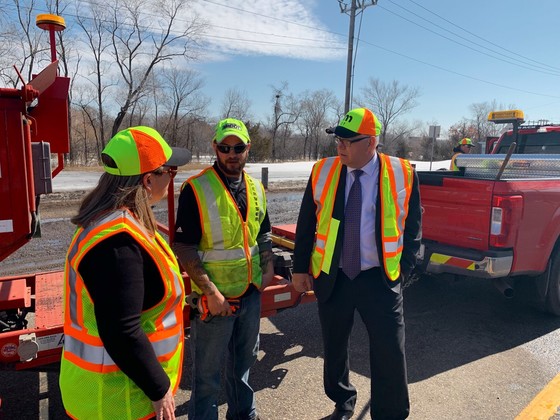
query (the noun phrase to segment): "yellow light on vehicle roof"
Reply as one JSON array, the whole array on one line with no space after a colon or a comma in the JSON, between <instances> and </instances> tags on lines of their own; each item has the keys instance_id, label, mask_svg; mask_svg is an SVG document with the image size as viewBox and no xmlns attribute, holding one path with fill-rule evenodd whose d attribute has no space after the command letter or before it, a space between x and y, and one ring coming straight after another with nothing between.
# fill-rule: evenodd
<instances>
[{"instance_id":1,"label":"yellow light on vehicle roof","mask_svg":"<svg viewBox=\"0 0 560 420\"><path fill-rule=\"evenodd\" d=\"M496 123L509 123L518 122L522 123L524 120L524 115L523 111L519 110L506 110L502 111L493 111L488 114L488 121Z\"/></svg>"}]
</instances>

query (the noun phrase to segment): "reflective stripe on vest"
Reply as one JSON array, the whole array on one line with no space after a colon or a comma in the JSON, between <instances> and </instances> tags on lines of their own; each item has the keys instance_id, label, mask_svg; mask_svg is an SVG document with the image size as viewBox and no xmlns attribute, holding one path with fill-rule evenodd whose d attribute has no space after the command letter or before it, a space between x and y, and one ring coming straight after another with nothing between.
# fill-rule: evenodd
<instances>
[{"instance_id":1,"label":"reflective stripe on vest","mask_svg":"<svg viewBox=\"0 0 560 420\"><path fill-rule=\"evenodd\" d=\"M378 153L380 160L380 175L379 179L381 207L381 230L383 262L388 279L397 280L400 274L400 259L402 254L404 226L408 212L408 204L412 187L412 167L408 161ZM316 278L320 275L321 271L329 274L333 264L332 258L340 221L332 217L336 192L340 177L342 165L337 157L323 159L314 166L312 173L312 181L313 195L317 208L317 229L315 245L311 260L312 275Z\"/></svg>"},{"instance_id":2,"label":"reflective stripe on vest","mask_svg":"<svg viewBox=\"0 0 560 420\"><path fill-rule=\"evenodd\" d=\"M65 319L64 324L65 342L61 361L60 386L66 411L74 418L146 418L153 414L153 405L147 396L117 366L107 352L99 336L93 304L78 271L79 264L86 253L99 242L117 233L126 232L149 254L158 268L164 287L164 295L161 301L151 308L142 312L140 316L140 324L151 344L157 358L170 380L172 388L175 392L180 381L183 355L184 328L183 323L184 287L178 264L170 248L160 235L150 236L136 218L128 211L120 210L109 213L86 229L78 228L73 238L67 256L65 271Z\"/></svg>"},{"instance_id":3,"label":"reflective stripe on vest","mask_svg":"<svg viewBox=\"0 0 560 420\"><path fill-rule=\"evenodd\" d=\"M316 279L322 270L329 275L340 221L332 217L335 198L342 167L339 157L334 157L321 160L314 165L312 172L312 188L313 196L316 207L317 226L316 230L315 247L311 258L312 274Z\"/></svg>"},{"instance_id":4,"label":"reflective stripe on vest","mask_svg":"<svg viewBox=\"0 0 560 420\"><path fill-rule=\"evenodd\" d=\"M66 352L70 352L91 365L101 366L101 372L110 372L118 369L112 359L103 346L103 344L95 345L83 342L70 335L66 335L64 339L64 348ZM180 331L173 335L157 340L151 340L152 347L158 359L163 358L167 355L171 354L177 349L177 343L181 338Z\"/></svg>"},{"instance_id":5,"label":"reflective stripe on vest","mask_svg":"<svg viewBox=\"0 0 560 420\"><path fill-rule=\"evenodd\" d=\"M198 253L200 258L202 262L214 261L225 260L233 260L238 259L245 258L245 253L244 249L231 249L229 250L217 250L199 251ZM259 249L258 245L254 245L254 246L250 248L251 256L255 256L259 253Z\"/></svg>"},{"instance_id":6,"label":"reflective stripe on vest","mask_svg":"<svg viewBox=\"0 0 560 420\"><path fill-rule=\"evenodd\" d=\"M246 221L244 221L235 201L214 168L210 167L187 181L191 186L196 198L201 220L202 235L198 250L205 270L213 282L225 297L236 297L242 295L251 282L260 287L262 279L257 241L257 237L266 212L266 201L263 186L244 172L244 179L247 195L247 210ZM191 286L194 291L201 292L197 285L191 280Z\"/></svg>"},{"instance_id":7,"label":"reflective stripe on vest","mask_svg":"<svg viewBox=\"0 0 560 420\"><path fill-rule=\"evenodd\" d=\"M380 174L381 210L381 221L382 245L384 265L387 276L390 280L397 280L400 274L400 261L402 253L404 238L405 221L408 214L408 205L412 189L413 177L412 168L409 161L383 154L378 154L380 158Z\"/></svg>"}]
</instances>

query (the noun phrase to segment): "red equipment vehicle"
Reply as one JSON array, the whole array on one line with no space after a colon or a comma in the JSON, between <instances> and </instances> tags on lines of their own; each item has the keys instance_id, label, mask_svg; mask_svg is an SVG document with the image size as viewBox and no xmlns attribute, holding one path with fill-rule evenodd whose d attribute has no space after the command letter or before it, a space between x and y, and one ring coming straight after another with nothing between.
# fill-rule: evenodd
<instances>
[{"instance_id":1,"label":"red equipment vehicle","mask_svg":"<svg viewBox=\"0 0 560 420\"><path fill-rule=\"evenodd\" d=\"M506 154L511 144L516 141L517 147L514 153L519 154L560 154L560 125L556 124L547 123L524 124L524 119L523 112L519 110L513 110L509 111L499 111L490 113L488 119L496 123L510 123L513 125L512 129L504 133L499 137L491 137L486 140L486 149L487 153L498 154Z\"/></svg>"},{"instance_id":2,"label":"red equipment vehicle","mask_svg":"<svg viewBox=\"0 0 560 420\"><path fill-rule=\"evenodd\" d=\"M531 128L516 127L512 118L518 121L520 110L507 115L503 110L500 122L513 122L515 129L502 135L491 155L459 155L456 161L460 171L419 172L420 185L423 210L423 235L421 251L421 270L430 273L446 273L454 275L492 279L499 290L509 297L513 296L514 287L536 292L533 297L542 309L554 315L560 315L560 156L546 153L558 153L560 146L560 132L557 127ZM506 146L509 152L503 155Z\"/></svg>"},{"instance_id":3,"label":"red equipment vehicle","mask_svg":"<svg viewBox=\"0 0 560 420\"><path fill-rule=\"evenodd\" d=\"M55 32L65 29L64 19L53 15L38 15L37 26L50 32L51 58L52 63L27 84L20 78L23 85L20 89L0 88L0 114L2 118L0 125L0 200L3 204L0 208L0 261L27 243L39 230L38 208L40 196L52 192L52 180L63 168L63 155L69 152L68 95L70 78L58 76L55 42ZM63 342L63 271L0 278L0 369L12 368L17 371L59 361ZM261 316L271 316L280 311L315 299L312 294L300 294L291 287L291 251L293 244L295 225L275 226L273 232L276 274L273 284L263 290ZM174 190L171 182L168 197L169 226L174 227ZM58 166L51 172L51 154L58 154ZM160 225L161 230L172 239L173 229ZM185 325L189 325L189 308L186 304L184 313ZM32 322L27 319L27 314L35 314ZM186 277L185 283L189 289L190 283Z\"/></svg>"}]
</instances>

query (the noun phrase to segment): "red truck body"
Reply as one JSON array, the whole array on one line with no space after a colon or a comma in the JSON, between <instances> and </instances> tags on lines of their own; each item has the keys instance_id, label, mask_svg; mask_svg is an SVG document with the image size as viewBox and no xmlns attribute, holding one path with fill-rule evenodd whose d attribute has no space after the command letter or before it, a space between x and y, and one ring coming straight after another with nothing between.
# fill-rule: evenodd
<instances>
[{"instance_id":1,"label":"red truck body","mask_svg":"<svg viewBox=\"0 0 560 420\"><path fill-rule=\"evenodd\" d=\"M421 253L421 270L430 273L445 273L474 277L507 280L501 287L513 287L513 278L525 279L531 277L547 284L538 285L545 301L553 294L558 295L557 273L547 273L558 253L556 245L560 236L560 156L544 155L522 155L516 154L509 156L501 155L462 155L457 158L457 164L464 169L458 172L447 171L419 172L421 198L423 210L423 235ZM507 159L502 179L495 179L501 165ZM560 307L547 310L560 314Z\"/></svg>"},{"instance_id":2,"label":"red truck body","mask_svg":"<svg viewBox=\"0 0 560 420\"><path fill-rule=\"evenodd\" d=\"M423 209L423 241L432 241L452 248L475 251L481 253L490 252L504 256L512 254L513 258L510 270L506 275L537 274L544 272L549 257L560 231L560 180L529 180L501 181L466 179L452 176L442 178L441 186L421 184L421 193ZM504 222L502 238L491 234L491 216L492 208L500 198L510 205ZM421 174L421 180L427 179Z\"/></svg>"},{"instance_id":3,"label":"red truck body","mask_svg":"<svg viewBox=\"0 0 560 420\"><path fill-rule=\"evenodd\" d=\"M0 191L0 262L40 233L38 211L40 196L52 192L52 180L63 168L63 154L69 152L68 95L70 79L58 75L54 32L64 28L64 20L54 15L39 15L37 25L50 31L52 63L28 83L21 80L23 85L20 89L0 88ZM32 368L60 360L63 341L64 280L62 271L0 278L0 369L13 369L18 370ZM275 276L273 282L263 291L261 316L270 316L299 304L316 300L313 293L299 293L294 290L291 283L291 259L296 225L273 226ZM168 226L174 227L175 196L171 182L168 197ZM190 308L186 304L184 312L185 328L189 327ZM58 166L51 171L51 154L58 154ZM172 240L173 228L158 226ZM190 294L190 282L185 273L186 292Z\"/></svg>"}]
</instances>

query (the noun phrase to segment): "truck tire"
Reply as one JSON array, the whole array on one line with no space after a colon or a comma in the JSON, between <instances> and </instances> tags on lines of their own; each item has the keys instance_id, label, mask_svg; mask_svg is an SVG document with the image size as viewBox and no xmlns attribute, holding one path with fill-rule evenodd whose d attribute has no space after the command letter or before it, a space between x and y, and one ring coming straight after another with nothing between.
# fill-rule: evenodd
<instances>
[{"instance_id":1,"label":"truck tire","mask_svg":"<svg viewBox=\"0 0 560 420\"><path fill-rule=\"evenodd\" d=\"M545 277L547 281L547 289L545 305L545 311L556 316L560 316L560 249L557 245L554 249L547 266L547 271L543 277Z\"/></svg>"}]
</instances>

